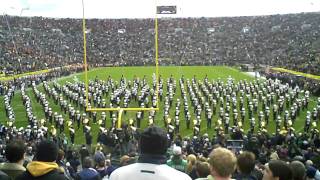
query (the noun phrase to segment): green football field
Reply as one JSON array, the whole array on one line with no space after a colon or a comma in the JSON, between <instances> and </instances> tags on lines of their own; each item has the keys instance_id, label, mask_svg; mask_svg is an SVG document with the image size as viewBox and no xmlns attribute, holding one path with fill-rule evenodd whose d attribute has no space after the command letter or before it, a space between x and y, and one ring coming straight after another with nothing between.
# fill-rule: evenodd
<instances>
[{"instance_id":1,"label":"green football field","mask_svg":"<svg viewBox=\"0 0 320 180\"><path fill-rule=\"evenodd\" d=\"M203 66L183 66L179 67L175 66L170 66L166 67L159 67L159 73L163 79L164 87L164 96L166 93L166 81L171 75L177 80L177 89L173 104L178 97L182 101L178 81L181 76L184 75L185 79L191 79L195 75L197 79L203 81L204 77L207 75L210 80L217 80L219 77L222 81L226 81L229 76L235 79L236 82L242 80L252 81L255 79L248 75L230 67L216 66L211 66L207 67ZM150 84L152 80L152 74L155 73L155 67L107 67L105 68L98 68L90 70L88 74L89 79L94 79L96 78L106 80L109 75L110 77L119 82L122 75L128 80L132 80L136 76L142 79L145 75ZM28 124L26 116L26 111L22 103L21 93L17 92L14 97L11 105L16 116L16 127L24 127ZM33 92L30 88L26 90L31 100L33 111L38 120L44 118L44 111L40 103L37 103ZM84 73L79 73L57 79L57 82L62 85L68 81L73 82L79 80L84 82ZM183 136L191 136L193 133L192 127L187 131L184 119L183 107L181 105L180 122L180 134ZM303 111L297 119L296 123L294 124L294 128L299 132L303 131L304 121L305 121L306 111ZM156 119L155 123L160 126L164 126L162 121L164 100L159 105L160 109L156 115ZM0 122L4 123L8 120L5 115L3 97L0 97ZM68 116L60 111L60 106L54 104L53 99L47 98L50 105L54 112L58 112L63 115L65 120L68 120ZM206 129L206 121L203 114L202 117L201 133L208 133L210 136L215 133L213 128L209 130ZM79 144L84 143L84 135L81 127L78 131L76 128L76 143ZM131 118L135 118L135 112L128 112L122 116L122 121L127 121ZM94 139L95 143L98 131L98 125L92 123L92 132ZM269 132L275 132L275 123L271 120L268 127ZM309 106L310 112L316 105L316 103L312 97ZM146 114L145 118L142 122L142 128L147 126L148 122ZM245 119L244 130L247 131L249 126L248 118ZM189 101L189 106L192 119L194 119L193 110L191 110L191 104ZM217 121L218 109L217 112L213 119L213 125ZM44 92L42 84L38 86L38 90ZM174 113L174 108L171 107L170 112L171 118ZM69 137L68 129L65 127L65 134ZM109 128L111 123L108 118L107 127ZM98 112L97 119L99 119L101 112ZM129 107L137 107L134 103ZM261 110L261 106L259 106L259 111ZM110 116L107 112L107 118ZM272 118L272 112L269 117ZM230 122L230 126L234 123Z\"/></svg>"}]
</instances>

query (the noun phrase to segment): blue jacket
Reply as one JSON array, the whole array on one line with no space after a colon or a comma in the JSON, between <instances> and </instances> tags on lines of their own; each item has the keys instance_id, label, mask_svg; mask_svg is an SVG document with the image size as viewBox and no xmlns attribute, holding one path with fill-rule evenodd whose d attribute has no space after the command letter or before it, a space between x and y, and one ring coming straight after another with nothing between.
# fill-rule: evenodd
<instances>
[{"instance_id":1,"label":"blue jacket","mask_svg":"<svg viewBox=\"0 0 320 180\"><path fill-rule=\"evenodd\" d=\"M76 179L83 180L100 180L101 178L99 174L95 169L91 168L87 168L83 169L80 173L79 172Z\"/></svg>"}]
</instances>

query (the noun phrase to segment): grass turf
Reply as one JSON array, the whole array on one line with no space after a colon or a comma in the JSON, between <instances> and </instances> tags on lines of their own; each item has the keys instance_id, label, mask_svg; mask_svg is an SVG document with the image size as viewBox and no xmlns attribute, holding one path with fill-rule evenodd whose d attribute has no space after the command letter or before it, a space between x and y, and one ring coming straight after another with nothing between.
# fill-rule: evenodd
<instances>
[{"instance_id":1,"label":"grass turf","mask_svg":"<svg viewBox=\"0 0 320 180\"><path fill-rule=\"evenodd\" d=\"M167 67L159 67L159 73L163 79L164 87L164 95L166 92L166 81L171 75L177 80L177 89L173 104L178 97L182 101L178 81L181 76L184 75L185 79L191 79L195 75L198 80L203 80L206 75L208 76L209 80L217 80L219 77L222 81L226 81L229 76L235 79L236 82L242 80L253 81L254 78L235 69L230 67L220 66L169 66ZM93 79L97 77L99 79L106 80L109 75L110 77L119 82L122 75L128 80L132 80L134 76L140 77L141 80L145 75L150 84L152 80L152 74L155 73L155 67L106 67L104 68L99 68L93 69L88 72L88 78ZM14 97L11 104L16 115L16 127L25 127L28 123L26 117L26 112L22 102L21 93L17 92ZM42 106L36 102L35 95L29 87L26 91L31 100L33 112L37 117L37 119L44 118L44 112ZM181 105L180 122L180 134L183 136L191 136L193 131L191 127L188 131L184 119L183 107ZM71 82L76 78L84 82L84 73L79 73L57 79L57 82L62 85L68 81ZM306 114L306 110L302 112L293 126L298 131L303 131L304 122ZM160 108L159 112L157 112L155 123L160 126L164 126L162 119L163 115L163 108L164 102L160 102L159 106ZM0 103L2 104L0 107L0 122L4 123L8 120L5 114L3 99L3 97L0 97ZM54 112L58 112L63 115L66 120L68 119L67 115L60 111L60 106L54 104L53 99L47 98L50 105ZM206 129L206 123L203 112L202 118L203 120L201 126L201 133L207 133L211 136L214 132L214 128L210 129ZM78 131L76 128L76 136L75 140L76 144L84 143L84 135L82 132L82 127ZM127 122L131 118L135 118L135 112L128 112L122 116L122 120ZM95 141L98 131L98 125L92 124L92 133ZM267 130L270 132L275 132L275 123L271 120ZM312 98L309 105L310 111L315 105L314 98ZM248 130L249 124L247 116L246 118L244 126L245 131ZM146 127L148 122L145 114L145 118L142 122L142 128ZM213 118L213 125L217 120L218 113L219 109ZM193 110L191 110L191 104L189 101L189 106L192 119L194 119ZM171 118L174 113L174 108L171 107L170 112ZM38 86L38 90L44 92L42 85ZM131 107L137 107L137 103L131 103ZM111 122L108 118L107 127L110 127ZM65 133L69 137L67 128L65 128ZM97 117L99 120L100 115L99 111ZM259 112L261 109L261 105L259 104ZM229 125L233 125L231 121ZM106 117L109 117L108 112ZM272 113L269 117L272 118Z\"/></svg>"}]
</instances>

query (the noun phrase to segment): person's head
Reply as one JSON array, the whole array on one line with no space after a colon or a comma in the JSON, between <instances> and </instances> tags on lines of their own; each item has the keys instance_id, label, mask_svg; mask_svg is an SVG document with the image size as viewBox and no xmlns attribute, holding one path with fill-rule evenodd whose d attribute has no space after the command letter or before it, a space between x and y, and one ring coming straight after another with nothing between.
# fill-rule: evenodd
<instances>
[{"instance_id":1,"label":"person's head","mask_svg":"<svg viewBox=\"0 0 320 180\"><path fill-rule=\"evenodd\" d=\"M318 179L316 180L320 179L320 174L319 169L318 171L315 167L311 166L307 166L306 175L307 179Z\"/></svg>"},{"instance_id":2,"label":"person's head","mask_svg":"<svg viewBox=\"0 0 320 180\"><path fill-rule=\"evenodd\" d=\"M8 143L5 149L5 156L7 160L11 163L17 163L23 160L25 155L26 147L23 141L19 140L13 140Z\"/></svg>"},{"instance_id":3,"label":"person's head","mask_svg":"<svg viewBox=\"0 0 320 180\"><path fill-rule=\"evenodd\" d=\"M28 156L33 155L33 150L32 146L28 145L26 149L26 155L30 155Z\"/></svg>"},{"instance_id":4,"label":"person's head","mask_svg":"<svg viewBox=\"0 0 320 180\"><path fill-rule=\"evenodd\" d=\"M242 153L237 157L237 167L241 174L249 175L254 169L255 165L255 155L251 152L246 151Z\"/></svg>"},{"instance_id":5,"label":"person's head","mask_svg":"<svg viewBox=\"0 0 320 180\"><path fill-rule=\"evenodd\" d=\"M85 168L92 168L93 166L93 160L89 157L85 157L83 163L82 167Z\"/></svg>"},{"instance_id":6,"label":"person's head","mask_svg":"<svg viewBox=\"0 0 320 180\"><path fill-rule=\"evenodd\" d=\"M284 161L278 160L273 160L269 162L264 171L263 176L263 180L292 180L292 171L288 164L287 165Z\"/></svg>"},{"instance_id":7,"label":"person's head","mask_svg":"<svg viewBox=\"0 0 320 180\"><path fill-rule=\"evenodd\" d=\"M214 149L210 154L209 157L209 162L211 170L211 175L215 177L230 178L236 167L236 160L237 160L234 154L234 153L229 150L228 149L219 147L219 148Z\"/></svg>"},{"instance_id":8,"label":"person's head","mask_svg":"<svg viewBox=\"0 0 320 180\"><path fill-rule=\"evenodd\" d=\"M187 160L188 164L187 163L187 168L186 172L189 173L191 172L193 168L196 163L197 158L196 157L194 154L191 154L187 156Z\"/></svg>"},{"instance_id":9,"label":"person's head","mask_svg":"<svg viewBox=\"0 0 320 180\"><path fill-rule=\"evenodd\" d=\"M58 150L57 161L60 161L64 159L65 154L63 150L61 149Z\"/></svg>"},{"instance_id":10,"label":"person's head","mask_svg":"<svg viewBox=\"0 0 320 180\"><path fill-rule=\"evenodd\" d=\"M124 166L129 164L129 161L132 159L127 155L125 155L121 157L120 160L120 166Z\"/></svg>"},{"instance_id":11,"label":"person's head","mask_svg":"<svg viewBox=\"0 0 320 180\"><path fill-rule=\"evenodd\" d=\"M306 175L306 169L303 163L299 161L293 161L292 163L291 161L290 168L292 169L293 179L294 180L304 180Z\"/></svg>"},{"instance_id":12,"label":"person's head","mask_svg":"<svg viewBox=\"0 0 320 180\"><path fill-rule=\"evenodd\" d=\"M195 166L196 168L196 172L199 178L203 178L207 177L210 173L210 166L208 162L205 162L197 161Z\"/></svg>"},{"instance_id":13,"label":"person's head","mask_svg":"<svg viewBox=\"0 0 320 180\"><path fill-rule=\"evenodd\" d=\"M165 154L167 150L168 141L167 140L167 135L165 131L161 128L156 126L153 126L146 128L142 133L140 137L139 144L141 154L160 155L165 155Z\"/></svg>"},{"instance_id":14,"label":"person's head","mask_svg":"<svg viewBox=\"0 0 320 180\"><path fill-rule=\"evenodd\" d=\"M58 148L56 144L52 141L48 140L43 140L45 141L41 141L37 146L36 151L35 158L37 161L50 162L54 162L56 160L58 153Z\"/></svg>"},{"instance_id":15,"label":"person's head","mask_svg":"<svg viewBox=\"0 0 320 180\"><path fill-rule=\"evenodd\" d=\"M182 154L182 150L180 146L174 146L173 149L173 156L176 157L181 157Z\"/></svg>"},{"instance_id":16,"label":"person's head","mask_svg":"<svg viewBox=\"0 0 320 180\"><path fill-rule=\"evenodd\" d=\"M98 167L102 167L101 168L106 166L106 160L100 160L97 164Z\"/></svg>"},{"instance_id":17,"label":"person's head","mask_svg":"<svg viewBox=\"0 0 320 180\"><path fill-rule=\"evenodd\" d=\"M277 153L278 152L273 152L270 156L270 160L279 160L280 159Z\"/></svg>"},{"instance_id":18,"label":"person's head","mask_svg":"<svg viewBox=\"0 0 320 180\"><path fill-rule=\"evenodd\" d=\"M111 166L111 160L110 159L106 159L105 163L106 161L106 166Z\"/></svg>"},{"instance_id":19,"label":"person's head","mask_svg":"<svg viewBox=\"0 0 320 180\"><path fill-rule=\"evenodd\" d=\"M306 162L306 166L313 166L313 162L311 160L307 160Z\"/></svg>"},{"instance_id":20,"label":"person's head","mask_svg":"<svg viewBox=\"0 0 320 180\"><path fill-rule=\"evenodd\" d=\"M194 165L195 165L197 159L195 155L193 154L191 154L187 156L187 160L189 164Z\"/></svg>"}]
</instances>

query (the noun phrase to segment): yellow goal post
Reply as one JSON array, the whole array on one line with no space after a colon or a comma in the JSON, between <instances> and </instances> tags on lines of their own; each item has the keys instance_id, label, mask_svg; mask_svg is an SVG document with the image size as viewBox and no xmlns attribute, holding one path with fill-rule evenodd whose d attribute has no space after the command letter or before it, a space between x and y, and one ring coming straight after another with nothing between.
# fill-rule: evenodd
<instances>
[{"instance_id":1,"label":"yellow goal post","mask_svg":"<svg viewBox=\"0 0 320 180\"><path fill-rule=\"evenodd\" d=\"M121 129L122 112L125 111L151 111L153 110L158 111L159 109L159 93L158 95L159 89L159 73L158 52L158 21L157 12L155 14L154 23L154 29L155 35L154 33L155 51L155 64L156 84L156 91L155 91L157 99L156 108L144 108L134 107L124 108L120 107L116 108L99 108L91 107L93 108L88 108L88 102L89 104L88 97L88 88L89 84L88 79L88 66L87 62L86 35L86 26L85 13L85 9L84 0L82 0L82 15L83 13L82 21L83 41L83 53L85 77L85 86L86 106L86 111L118 111L118 119L117 128ZM157 5L155 5L157 11L158 11Z\"/></svg>"}]
</instances>

